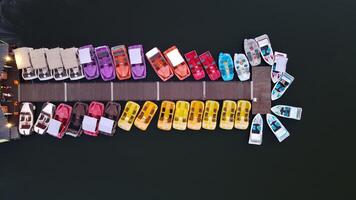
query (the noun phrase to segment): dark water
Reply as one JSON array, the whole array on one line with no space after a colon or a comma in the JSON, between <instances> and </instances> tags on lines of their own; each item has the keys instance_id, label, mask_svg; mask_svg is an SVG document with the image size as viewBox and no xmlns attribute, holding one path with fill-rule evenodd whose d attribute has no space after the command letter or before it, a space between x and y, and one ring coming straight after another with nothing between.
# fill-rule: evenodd
<instances>
[{"instance_id":1,"label":"dark water","mask_svg":"<svg viewBox=\"0 0 356 200\"><path fill-rule=\"evenodd\" d=\"M298 1L294 2L280 1L176 1L121 1L53 1L20 1L10 19L13 24L13 30L24 45L34 47L79 46L87 44L100 45L134 44L142 43L147 51L156 45L162 50L176 44L183 53L195 48L199 53L209 49L215 57L221 51L232 53L241 52L243 39L268 33L274 50L287 53L289 58L287 71L295 77L295 81L284 96L273 104L286 104L304 107L302 121L281 119L292 135L280 145L266 125L262 147L247 145L248 131L207 131L163 132L155 130L155 120L147 132L134 131L118 134L112 138L103 137L93 138L85 136L79 139L67 138L60 141L48 136L32 136L0 146L0 195L1 199L45 199L84 198L89 199L108 198L123 199L323 199L345 199L353 194L355 175L354 123L355 73L354 59L356 8L356 1ZM148 66L149 80L156 80L154 73Z\"/></svg>"}]
</instances>

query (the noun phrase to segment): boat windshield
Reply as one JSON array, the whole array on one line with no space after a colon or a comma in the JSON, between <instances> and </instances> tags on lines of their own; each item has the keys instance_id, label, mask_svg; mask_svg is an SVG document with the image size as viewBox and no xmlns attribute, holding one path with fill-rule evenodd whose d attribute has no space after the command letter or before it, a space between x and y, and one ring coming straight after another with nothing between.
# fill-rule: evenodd
<instances>
[{"instance_id":1,"label":"boat windshield","mask_svg":"<svg viewBox=\"0 0 356 200\"><path fill-rule=\"evenodd\" d=\"M286 88L289 84L289 82L285 80L281 80L281 84L285 86Z\"/></svg>"},{"instance_id":2,"label":"boat windshield","mask_svg":"<svg viewBox=\"0 0 356 200\"><path fill-rule=\"evenodd\" d=\"M272 66L272 70L273 72L277 72L276 69L276 65L277 67L276 63L276 61Z\"/></svg>"},{"instance_id":3,"label":"boat windshield","mask_svg":"<svg viewBox=\"0 0 356 200\"><path fill-rule=\"evenodd\" d=\"M266 45L266 46L261 47L261 51L264 56L266 56L270 54L271 52L270 48L268 48L270 47Z\"/></svg>"},{"instance_id":4,"label":"boat windshield","mask_svg":"<svg viewBox=\"0 0 356 200\"><path fill-rule=\"evenodd\" d=\"M274 132L279 131L277 130L281 129L281 125L276 121L273 121L271 124L271 128L273 131Z\"/></svg>"},{"instance_id":5,"label":"boat windshield","mask_svg":"<svg viewBox=\"0 0 356 200\"><path fill-rule=\"evenodd\" d=\"M160 70L163 67L167 66L168 64L167 62L161 54L157 54L155 55L151 58L151 62L152 61L154 67L155 67L156 70Z\"/></svg>"},{"instance_id":6,"label":"boat windshield","mask_svg":"<svg viewBox=\"0 0 356 200\"><path fill-rule=\"evenodd\" d=\"M259 124L253 124L252 127L252 133L256 134L260 134L261 130L261 125Z\"/></svg>"},{"instance_id":7,"label":"boat windshield","mask_svg":"<svg viewBox=\"0 0 356 200\"><path fill-rule=\"evenodd\" d=\"M122 49L118 49L120 50L114 51L113 55L114 53L114 56L124 56L125 54L124 50Z\"/></svg>"},{"instance_id":8,"label":"boat windshield","mask_svg":"<svg viewBox=\"0 0 356 200\"><path fill-rule=\"evenodd\" d=\"M290 114L291 109L288 107L282 107L281 110L281 114L284 116L289 116Z\"/></svg>"},{"instance_id":9,"label":"boat windshield","mask_svg":"<svg viewBox=\"0 0 356 200\"><path fill-rule=\"evenodd\" d=\"M98 53L97 52L97 56L99 59L104 58L109 56L109 53L106 51L102 51Z\"/></svg>"},{"instance_id":10,"label":"boat windshield","mask_svg":"<svg viewBox=\"0 0 356 200\"><path fill-rule=\"evenodd\" d=\"M38 128L43 130L47 128L48 124L40 123L38 123L37 126Z\"/></svg>"},{"instance_id":11,"label":"boat windshield","mask_svg":"<svg viewBox=\"0 0 356 200\"><path fill-rule=\"evenodd\" d=\"M285 86L279 82L278 82L276 86L276 90L279 92L283 92L285 90Z\"/></svg>"}]
</instances>

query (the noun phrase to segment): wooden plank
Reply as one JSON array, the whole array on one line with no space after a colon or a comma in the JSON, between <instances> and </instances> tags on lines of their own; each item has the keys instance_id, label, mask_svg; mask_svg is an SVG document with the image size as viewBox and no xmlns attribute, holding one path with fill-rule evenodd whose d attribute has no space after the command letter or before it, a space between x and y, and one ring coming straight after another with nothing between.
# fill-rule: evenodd
<instances>
[{"instance_id":1,"label":"wooden plank","mask_svg":"<svg viewBox=\"0 0 356 200\"><path fill-rule=\"evenodd\" d=\"M209 81L211 82L206 82L206 99L223 100L230 99L228 100L233 100L244 99L249 100L251 97L250 82L229 81L228 82L222 81Z\"/></svg>"},{"instance_id":2,"label":"wooden plank","mask_svg":"<svg viewBox=\"0 0 356 200\"><path fill-rule=\"evenodd\" d=\"M260 66L258 67L253 67L252 69L253 91L253 97L256 101L252 101L252 113L255 114L259 113L262 114L270 113L271 105L271 76L270 78L271 67L264 67Z\"/></svg>"},{"instance_id":3,"label":"wooden plank","mask_svg":"<svg viewBox=\"0 0 356 200\"><path fill-rule=\"evenodd\" d=\"M78 83L67 83L67 101L94 101L92 100L101 101L108 101L110 100L111 92L110 82L103 82L97 83L93 82L89 83L90 82Z\"/></svg>"},{"instance_id":4,"label":"wooden plank","mask_svg":"<svg viewBox=\"0 0 356 200\"><path fill-rule=\"evenodd\" d=\"M62 83L35 83L33 84L21 84L20 87L21 87L20 92L20 101L24 102L25 101L35 102L54 101L64 101L64 84Z\"/></svg>"},{"instance_id":5,"label":"wooden plank","mask_svg":"<svg viewBox=\"0 0 356 200\"><path fill-rule=\"evenodd\" d=\"M265 114L270 112L271 104L271 99L270 95L271 89L271 84L270 73L271 67L252 67L253 94L251 94L251 82L247 82L231 81L227 82L221 81L209 81L205 82L205 91L204 88L204 82L198 81L161 82L143 82L139 81L135 82L113 82L111 87L111 82L67 82L67 101L90 101L94 100L101 101L110 101L113 93L113 100L131 100L135 101L140 100L144 101L147 100L162 100L188 100L201 99L199 100L210 99L220 100L229 99L233 100L244 99L256 99L252 103L252 114L258 113ZM42 102L47 101L65 101L64 90L64 83L47 82L49 83L27 83L21 84L19 93L20 101Z\"/></svg>"},{"instance_id":6,"label":"wooden plank","mask_svg":"<svg viewBox=\"0 0 356 200\"><path fill-rule=\"evenodd\" d=\"M160 82L159 86L160 96L159 100L188 100L203 99L203 83L199 81L183 81L181 82Z\"/></svg>"},{"instance_id":7,"label":"wooden plank","mask_svg":"<svg viewBox=\"0 0 356 200\"><path fill-rule=\"evenodd\" d=\"M131 101L140 100L156 100L157 96L156 82L114 82L113 85L113 99L116 100L133 100ZM107 97L110 98L110 95Z\"/></svg>"}]
</instances>

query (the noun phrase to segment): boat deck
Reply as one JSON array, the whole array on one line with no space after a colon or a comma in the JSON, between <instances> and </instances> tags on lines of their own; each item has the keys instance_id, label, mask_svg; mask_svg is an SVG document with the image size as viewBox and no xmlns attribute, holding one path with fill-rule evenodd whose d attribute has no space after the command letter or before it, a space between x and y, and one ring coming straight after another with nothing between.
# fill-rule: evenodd
<instances>
[{"instance_id":1,"label":"boat deck","mask_svg":"<svg viewBox=\"0 0 356 200\"><path fill-rule=\"evenodd\" d=\"M271 92L270 67L252 67L252 81L246 82L232 81L228 82L220 81L191 81L159 82L144 82L140 81L134 82L71 82L49 83L21 83L18 88L18 101L41 102L49 101L62 102L85 101L116 101L125 100L140 101L151 100L155 101L164 100L204 100L209 99L218 100L222 100L226 99L233 100L243 99L248 100L252 100L252 113L268 113L271 107L271 103L270 92Z\"/></svg>"}]
</instances>

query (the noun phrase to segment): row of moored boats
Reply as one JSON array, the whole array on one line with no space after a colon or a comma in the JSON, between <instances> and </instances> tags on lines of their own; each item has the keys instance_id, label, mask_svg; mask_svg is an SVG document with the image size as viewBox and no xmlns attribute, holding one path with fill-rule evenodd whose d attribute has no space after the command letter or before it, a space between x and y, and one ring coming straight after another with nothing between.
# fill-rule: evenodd
<instances>
[{"instance_id":1,"label":"row of moored boats","mask_svg":"<svg viewBox=\"0 0 356 200\"><path fill-rule=\"evenodd\" d=\"M287 54L278 52L273 52L269 37L265 34L254 39L244 39L244 53L235 53L234 58L228 53L219 53L218 66L209 50L199 55L194 50L182 55L176 46L173 46L162 53L156 46L145 53L142 45L133 45L126 48L125 45L120 45L109 48L108 46L93 47L93 45L88 45L77 48L73 47L64 49L59 47L50 49L44 48L34 49L26 47L17 48L13 51L18 69L22 69L22 76L24 80L32 80L37 78L42 81L53 79L58 80L63 80L67 79L74 80L85 78L88 80L96 79L100 76L105 81L113 81L114 79L125 80L132 78L136 80L146 78L146 65L145 56L158 76L165 82L175 75L179 80L183 80L187 78L192 74L195 80L200 80L204 78L206 73L211 80L218 80L221 76L224 81L233 80L235 72L240 81L245 81L250 79L251 75L250 70L250 66L256 66L261 64L261 56L267 64L272 65L271 72L271 78L275 85L271 93L272 101L281 97L295 78L286 72Z\"/></svg>"},{"instance_id":2,"label":"row of moored boats","mask_svg":"<svg viewBox=\"0 0 356 200\"><path fill-rule=\"evenodd\" d=\"M69 78L75 80L85 78L89 80L95 79L100 76L105 81L110 81L116 78L120 80L132 79L144 79L146 76L146 67L145 56L159 77L165 81L176 75L180 81L192 75L194 79L199 80L205 77L205 70L211 80L218 80L221 76L224 81L232 80L234 76L234 68L240 80L243 81L250 79L250 66L258 66L261 62L261 55L268 64L273 65L273 52L264 50L267 46L270 50L271 46L267 35L263 35L254 39L245 39L244 44L245 54L241 53L234 55L234 60L229 53L220 53L217 66L213 57L209 51L203 53L198 56L197 52L193 50L182 55L176 46L172 46L162 53L156 46L145 53L142 45L133 45L126 48L125 45L120 45L109 48L108 46L93 47L93 45L88 45L77 48L73 47L64 49L59 47L50 49L44 48L35 49L27 47L18 48L14 50L15 58L18 68L22 70L22 77L26 80L32 80L37 78L42 81L51 79L62 80Z\"/></svg>"},{"instance_id":3,"label":"row of moored boats","mask_svg":"<svg viewBox=\"0 0 356 200\"><path fill-rule=\"evenodd\" d=\"M144 132L147 129L156 113L158 109L158 104L147 100L142 107L137 103L129 100L122 111L119 103L110 101L105 104L94 101L89 104L78 102L72 106L62 103L57 106L49 102L43 104L41 111L36 121L34 118L34 112L35 106L31 103L23 103L21 109L19 119L19 132L23 135L29 135L33 132L40 134L47 133L60 139L65 135L77 137L83 133L87 135L96 136L102 134L112 136L117 132L116 128L118 127L126 131L130 131L133 125ZM169 101L163 101L161 105L157 123L158 129L168 131L172 129L181 130L191 129L192 130L199 130L202 128L208 130L215 130L218 123L218 117L220 104L216 101L209 100L204 103L203 101L179 101L175 102ZM227 130L237 129L246 130L249 126L249 122L251 107L250 101L240 100L238 101L224 100L220 113L219 128ZM261 115L259 114L254 117L251 124L249 144L262 144L263 122ZM280 142L290 134L273 114L267 114L267 123ZM302 109L283 105L279 105L272 108L272 112L279 116L300 120Z\"/></svg>"}]
</instances>

